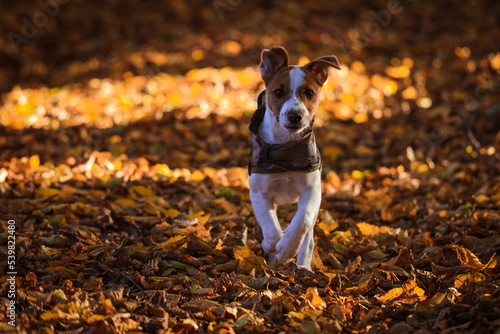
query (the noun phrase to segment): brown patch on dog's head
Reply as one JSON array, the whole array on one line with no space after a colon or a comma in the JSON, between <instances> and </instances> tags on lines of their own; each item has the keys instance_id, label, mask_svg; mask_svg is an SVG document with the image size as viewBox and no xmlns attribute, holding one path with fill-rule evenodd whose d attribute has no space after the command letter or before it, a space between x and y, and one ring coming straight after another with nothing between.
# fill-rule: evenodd
<instances>
[{"instance_id":1,"label":"brown patch on dog's head","mask_svg":"<svg viewBox=\"0 0 500 334\"><path fill-rule=\"evenodd\" d=\"M266 85L272 77L276 74L279 69L288 67L288 55L285 49L281 47L272 47L274 48L263 50L261 56L260 73Z\"/></svg>"},{"instance_id":2,"label":"brown patch on dog's head","mask_svg":"<svg viewBox=\"0 0 500 334\"><path fill-rule=\"evenodd\" d=\"M267 103L269 107L278 120L283 104L290 99L292 93L290 85L290 67L282 67L272 76L266 84Z\"/></svg>"},{"instance_id":3,"label":"brown patch on dog's head","mask_svg":"<svg viewBox=\"0 0 500 334\"><path fill-rule=\"evenodd\" d=\"M328 71L329 67L333 67L340 70L341 69L337 59L335 56L327 56L321 57L316 59L309 63L303 66L304 70L310 72L316 80L319 85L321 86L325 83L328 78Z\"/></svg>"}]
</instances>

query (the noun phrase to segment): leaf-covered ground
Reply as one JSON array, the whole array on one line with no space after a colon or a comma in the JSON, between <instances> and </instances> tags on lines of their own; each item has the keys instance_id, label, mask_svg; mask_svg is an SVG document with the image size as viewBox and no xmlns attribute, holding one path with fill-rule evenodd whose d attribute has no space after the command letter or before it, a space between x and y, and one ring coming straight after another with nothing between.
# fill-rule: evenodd
<instances>
[{"instance_id":1,"label":"leaf-covered ground","mask_svg":"<svg viewBox=\"0 0 500 334\"><path fill-rule=\"evenodd\" d=\"M468 1L460 6L451 1L428 4L416 1L318 1L305 4L291 1L196 1L184 2L94 1L72 0L51 9L56 13L15 49L7 36L23 36L23 17L32 21L43 8L33 1L2 2L6 10L0 12L0 91L0 209L1 331L8 332L8 257L9 221L15 220L16 252L16 327L20 333L251 333L255 332L348 333L497 333L500 326L500 100L499 3L492 1ZM296 267L293 262L269 268L260 245L262 237L253 213L248 193L249 120L256 104L252 99L264 88L257 69L262 48L283 44L290 52L293 63L304 63L317 56L337 53L343 70L331 73L316 120L316 136L323 158L323 203L315 230L313 272ZM294 217L295 205L278 210L283 227Z\"/></svg>"}]
</instances>

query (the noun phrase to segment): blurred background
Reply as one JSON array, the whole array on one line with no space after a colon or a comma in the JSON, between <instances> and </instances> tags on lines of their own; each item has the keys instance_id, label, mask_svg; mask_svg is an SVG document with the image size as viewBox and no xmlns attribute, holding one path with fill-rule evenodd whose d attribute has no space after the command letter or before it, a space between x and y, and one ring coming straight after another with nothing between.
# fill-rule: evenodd
<instances>
[{"instance_id":1,"label":"blurred background","mask_svg":"<svg viewBox=\"0 0 500 334\"><path fill-rule=\"evenodd\" d=\"M0 225L2 241L13 233L9 219L15 220L19 327L47 333L151 331L189 331L194 328L217 332L218 325L237 332L286 331L331 332L404 332L438 330L498 333L498 266L500 250L500 1L323 0L317 1L261 0L0 0ZM286 47L292 64L303 64L320 56L337 55L342 70L332 70L323 90L315 123L316 139L322 155L322 203L315 234L314 268L323 270L321 279L292 271L262 272L261 233L255 221L248 192L249 122L257 104L253 100L264 88L258 69L262 49L278 45ZM278 216L284 227L292 219L297 206L280 207ZM7 270L7 249L0 249L0 272ZM236 284L254 282L263 277L257 292ZM329 304L321 316L292 312L312 308L318 313ZM316 278L331 284L322 290ZM225 306L221 314L211 302ZM0 311L0 324L8 311ZM2 292L10 287L5 279Z\"/></svg>"}]
</instances>

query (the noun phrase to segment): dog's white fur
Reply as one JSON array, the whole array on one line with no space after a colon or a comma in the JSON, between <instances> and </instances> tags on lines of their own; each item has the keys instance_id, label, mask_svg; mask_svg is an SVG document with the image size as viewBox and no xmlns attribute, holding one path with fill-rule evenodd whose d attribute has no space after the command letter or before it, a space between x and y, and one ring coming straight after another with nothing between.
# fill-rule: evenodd
<instances>
[{"instance_id":1,"label":"dog's white fur","mask_svg":"<svg viewBox=\"0 0 500 334\"><path fill-rule=\"evenodd\" d=\"M320 169L310 173L293 172L274 174L252 174L250 178L250 194L255 214L263 233L264 238L262 245L264 251L270 255L270 261L274 256L276 262L280 263L292 258L298 253L297 264L310 269L314 246L313 231L321 203L321 188ZM298 202L298 210L289 226L282 232L276 213L276 206Z\"/></svg>"},{"instance_id":2,"label":"dog's white fur","mask_svg":"<svg viewBox=\"0 0 500 334\"><path fill-rule=\"evenodd\" d=\"M264 174L252 173L249 180L250 190L250 195L257 221L262 229L263 237L262 246L265 252L269 254L269 262L282 263L298 255L297 265L310 269L314 247L313 232L321 202L321 173L319 169L309 173L291 172L272 174ZM281 144L300 139L302 130L309 125L314 113L310 114L301 99L298 90L301 86L306 75L313 75L299 66L294 66L289 70L290 89L292 93L287 101L282 104L278 120L267 102L270 91L266 95L266 112L258 133L264 141L270 144ZM292 203L298 203L298 210L288 227L283 232L279 223L276 212L277 206ZM293 131L286 127L290 123L286 114L292 110L300 114L304 120L301 124L306 124L301 129ZM271 65L266 64L264 56L260 71L263 77Z\"/></svg>"}]
</instances>

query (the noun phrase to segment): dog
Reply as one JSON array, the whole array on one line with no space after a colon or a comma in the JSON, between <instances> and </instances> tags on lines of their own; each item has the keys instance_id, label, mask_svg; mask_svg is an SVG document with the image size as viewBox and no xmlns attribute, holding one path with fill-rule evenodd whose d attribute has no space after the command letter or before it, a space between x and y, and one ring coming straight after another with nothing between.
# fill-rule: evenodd
<instances>
[{"instance_id":1,"label":"dog","mask_svg":"<svg viewBox=\"0 0 500 334\"><path fill-rule=\"evenodd\" d=\"M261 55L260 73L267 89L259 95L258 101L259 107L251 118L250 129L252 133L251 152L249 167L249 175L250 197L257 222L260 226L263 234L262 248L269 255L268 264L284 263L298 255L297 265L310 269L314 246L313 232L321 202L321 159L312 128L319 101L321 88L328 78L328 71L330 67L341 69L335 56L320 57L303 66L290 66L287 51L281 47L274 47L263 51ZM282 230L276 212L278 205L298 203L298 209L289 226Z\"/></svg>"}]
</instances>

